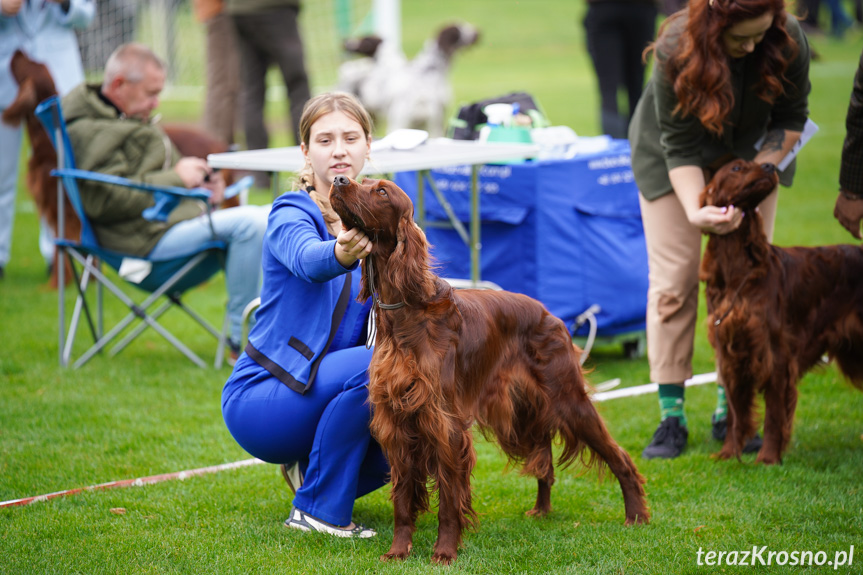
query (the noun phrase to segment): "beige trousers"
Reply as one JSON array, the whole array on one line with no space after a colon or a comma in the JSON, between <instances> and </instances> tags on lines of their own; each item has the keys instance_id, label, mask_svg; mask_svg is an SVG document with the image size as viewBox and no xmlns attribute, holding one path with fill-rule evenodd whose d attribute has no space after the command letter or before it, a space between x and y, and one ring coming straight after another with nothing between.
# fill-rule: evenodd
<instances>
[{"instance_id":1,"label":"beige trousers","mask_svg":"<svg viewBox=\"0 0 863 575\"><path fill-rule=\"evenodd\" d=\"M649 278L646 330L651 381L659 383L680 383L692 376L692 359L698 307L699 275L702 240L701 231L690 224L675 193L670 193L650 202L639 196L648 256ZM759 206L768 242L772 240L779 192L775 190Z\"/></svg>"}]
</instances>

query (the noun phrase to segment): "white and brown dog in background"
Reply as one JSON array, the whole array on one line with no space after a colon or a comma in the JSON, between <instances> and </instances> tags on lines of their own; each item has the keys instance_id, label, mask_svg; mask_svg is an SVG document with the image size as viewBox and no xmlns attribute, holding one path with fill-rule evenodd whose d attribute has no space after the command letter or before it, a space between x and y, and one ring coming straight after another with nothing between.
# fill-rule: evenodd
<instances>
[{"instance_id":1,"label":"white and brown dog in background","mask_svg":"<svg viewBox=\"0 0 863 575\"><path fill-rule=\"evenodd\" d=\"M446 109L452 99L452 90L449 78L449 72L454 55L463 49L477 43L480 34L476 27L466 23L448 25L440 29L434 38L428 40L422 50L411 60L377 36L371 36L345 41L345 49L362 57L343 63L339 68L338 89L357 95L367 110L379 121L385 119L387 132L405 128L424 129L435 137L444 135Z\"/></svg>"}]
</instances>

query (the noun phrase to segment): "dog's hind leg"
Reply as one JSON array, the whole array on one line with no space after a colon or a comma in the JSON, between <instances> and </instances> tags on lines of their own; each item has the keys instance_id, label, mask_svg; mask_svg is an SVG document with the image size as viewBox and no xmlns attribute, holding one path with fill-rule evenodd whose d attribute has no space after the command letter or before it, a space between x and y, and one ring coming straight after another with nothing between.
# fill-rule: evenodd
<instances>
[{"instance_id":1,"label":"dog's hind leg","mask_svg":"<svg viewBox=\"0 0 863 575\"><path fill-rule=\"evenodd\" d=\"M565 463L574 459L585 445L598 457L607 464L609 469L619 481L624 499L626 519L626 525L648 523L650 518L643 486L645 480L640 474L628 453L613 440L592 402L582 390L568 400L556 402L560 411L561 425L560 433L564 441L564 450L561 456L561 463ZM590 463L595 461L591 456Z\"/></svg>"}]
</instances>

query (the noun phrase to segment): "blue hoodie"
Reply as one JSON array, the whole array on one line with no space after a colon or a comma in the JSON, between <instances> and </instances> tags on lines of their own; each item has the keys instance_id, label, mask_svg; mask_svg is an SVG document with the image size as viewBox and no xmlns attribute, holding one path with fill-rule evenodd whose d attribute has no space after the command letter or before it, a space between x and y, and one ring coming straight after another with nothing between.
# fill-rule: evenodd
<instances>
[{"instance_id":1,"label":"blue hoodie","mask_svg":"<svg viewBox=\"0 0 863 575\"><path fill-rule=\"evenodd\" d=\"M256 322L249 336L252 349L246 351L256 362L295 391L304 392L308 385L312 366L323 351L329 338L334 311L348 273L351 284L347 310L339 325L329 350L333 351L356 345L364 340L364 330L371 303L360 304L355 301L359 290L360 271L357 262L348 270L337 261L334 252L336 241L329 233L320 210L305 191L284 193L273 203L263 247L263 284L261 294L261 304L256 313Z\"/></svg>"}]
</instances>

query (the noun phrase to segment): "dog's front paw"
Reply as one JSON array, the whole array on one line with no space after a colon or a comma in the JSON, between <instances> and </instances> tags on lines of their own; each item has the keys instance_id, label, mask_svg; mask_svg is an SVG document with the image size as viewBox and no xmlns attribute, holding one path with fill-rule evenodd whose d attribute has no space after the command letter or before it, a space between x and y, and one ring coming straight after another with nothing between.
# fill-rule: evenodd
<instances>
[{"instance_id":1,"label":"dog's front paw","mask_svg":"<svg viewBox=\"0 0 863 575\"><path fill-rule=\"evenodd\" d=\"M781 457L778 453L768 453L765 449L761 449L758 454L756 459L756 463L761 463L765 465L775 465L783 463Z\"/></svg>"},{"instance_id":2,"label":"dog's front paw","mask_svg":"<svg viewBox=\"0 0 863 575\"><path fill-rule=\"evenodd\" d=\"M380 561L401 560L406 559L410 554L412 548L412 544L402 545L398 545L394 542L393 544L388 552L380 557Z\"/></svg>"},{"instance_id":3,"label":"dog's front paw","mask_svg":"<svg viewBox=\"0 0 863 575\"><path fill-rule=\"evenodd\" d=\"M627 517L625 521L625 526L640 525L649 524L649 515L636 515L633 517Z\"/></svg>"},{"instance_id":4,"label":"dog's front paw","mask_svg":"<svg viewBox=\"0 0 863 575\"><path fill-rule=\"evenodd\" d=\"M724 445L720 451L710 456L715 459L722 460L727 460L738 457L738 454L735 453L733 447Z\"/></svg>"},{"instance_id":5,"label":"dog's front paw","mask_svg":"<svg viewBox=\"0 0 863 575\"><path fill-rule=\"evenodd\" d=\"M434 553L432 557L432 562L442 565L448 566L452 564L455 560L457 556L456 551L444 551L437 549Z\"/></svg>"},{"instance_id":6,"label":"dog's front paw","mask_svg":"<svg viewBox=\"0 0 863 575\"><path fill-rule=\"evenodd\" d=\"M525 512L525 515L529 517L540 518L545 517L550 512L550 508L535 507Z\"/></svg>"}]
</instances>

